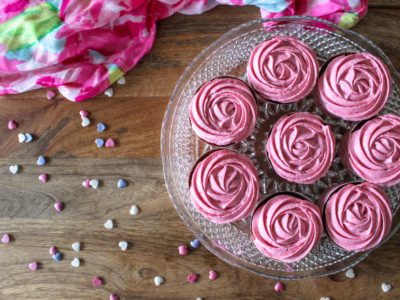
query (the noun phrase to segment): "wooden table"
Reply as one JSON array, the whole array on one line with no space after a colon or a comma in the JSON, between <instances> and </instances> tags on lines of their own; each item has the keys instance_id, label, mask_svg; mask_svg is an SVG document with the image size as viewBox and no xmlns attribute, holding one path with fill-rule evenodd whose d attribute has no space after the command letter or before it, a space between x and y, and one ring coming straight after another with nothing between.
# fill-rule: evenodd
<instances>
[{"instance_id":1,"label":"wooden table","mask_svg":"<svg viewBox=\"0 0 400 300\"><path fill-rule=\"evenodd\" d=\"M127 74L127 85L114 85L115 96L111 99L101 95L79 104L69 102L60 96L54 101L46 100L45 89L3 98L0 102L0 134L2 141L0 148L0 233L11 233L13 240L9 245L0 244L0 299L108 299L110 293L116 293L123 299L219 299L320 299L323 295L335 300L348 299L400 299L400 232L356 267L356 279L347 279L343 273L331 276L286 282L286 291L278 293L272 289L276 281L260 277L222 262L202 247L186 256L177 256L177 246L188 242L194 238L172 206L164 184L160 154L160 133L163 116L175 84L186 67L199 52L227 31L242 23L259 18L259 10L254 7L233 7L221 6L202 15L194 16L176 15L159 23L154 47L137 66ZM400 2L395 0L372 0L368 16L353 29L371 39L386 52L398 70L400 69L399 43L400 37ZM9 119L16 119L20 125L18 132L32 132L36 140L29 144L18 144L15 131L9 131L6 125ZM89 110L92 123L101 122L107 124L108 130L98 135L94 125L81 128L79 113L81 109ZM117 140L117 147L97 149L93 141L99 136L111 137ZM102 184L97 190L83 188L80 183L87 178L99 178ZM48 252L50 245L56 245L65 257L60 263L52 260ZM49 163L42 167L35 166L38 155L49 157ZM11 175L7 167L13 164L23 167L19 175ZM116 189L118 177L127 179L130 185L124 189ZM217 270L221 277L212 282L207 279L209 269ZM395 288L385 295L380 288L381 282L388 282ZM197 284L189 284L186 277L193 272L200 274ZM157 275L165 277L167 282L156 288L152 278ZM140 205L141 213L132 217L128 212L132 204ZM52 207L55 201L65 201L65 209L59 213ZM93 276L101 276L105 284L100 287L92 287ZM108 231L102 226L107 219L113 219L117 227ZM49 183L41 184L37 178L41 172L49 173ZM40 262L39 270L34 273L27 268L31 260ZM128 241L131 245L125 253L120 250L117 243L122 240ZM74 241L82 242L82 252L76 253L70 248ZM81 268L73 268L69 263L75 256L82 260Z\"/></svg>"}]
</instances>

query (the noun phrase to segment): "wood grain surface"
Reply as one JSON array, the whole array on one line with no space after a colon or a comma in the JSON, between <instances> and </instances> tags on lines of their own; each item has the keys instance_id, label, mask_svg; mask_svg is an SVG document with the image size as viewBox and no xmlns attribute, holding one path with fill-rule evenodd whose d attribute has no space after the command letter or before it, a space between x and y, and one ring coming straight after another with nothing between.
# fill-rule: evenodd
<instances>
[{"instance_id":1,"label":"wood grain surface","mask_svg":"<svg viewBox=\"0 0 400 300\"><path fill-rule=\"evenodd\" d=\"M356 279L348 279L343 273L325 277L285 282L286 290L277 294L273 289L276 280L263 278L224 263L202 247L184 256L177 255L177 246L189 243L193 236L173 208L165 187L160 156L160 132L163 115L175 85L185 68L198 53L227 31L242 23L258 18L260 12L254 7L234 7L220 6L200 16L176 15L159 23L155 46L136 67L126 75L127 85L113 85L115 97L111 98L101 95L79 104L67 101L59 95L52 101L45 99L45 89L13 96L1 97L0 106L0 207L0 234L9 233L12 237L11 244L0 244L0 299L109 299L109 293L116 293L123 299L153 299L186 300L199 298L207 299L318 299L329 296L331 300L352 299L400 299L400 232L355 267ZM353 29L372 40L385 51L396 67L400 71L399 41L400 37L400 2L387 0L372 0L369 14ZM118 147L98 149L93 140L99 136L115 138ZM80 183L87 178L98 178L102 185L96 190L83 188ZM90 111L91 127L81 128L79 112L82 108ZM30 132L36 137L31 144L18 144L17 132ZM65 256L61 262L53 261L48 252L51 245L56 245ZM21 125L16 131L9 131L6 124L12 118ZM16 163L23 168L17 175L10 174L7 167ZM96 122L104 122L109 129L99 135L95 128ZM57 201L65 201L65 210L56 213L52 205ZM38 167L36 161L38 155L45 155L49 161L47 165ZM153 277L157 275L165 277L166 281L161 287L155 287ZM215 269L221 276L215 281L208 281L209 269ZM192 272L200 275L197 284L190 284L186 278ZM99 287L92 287L93 276L101 276L105 283ZM125 178L129 184L125 189L116 189L118 178ZM389 283L394 287L389 293L383 293L380 286L383 281ZM102 224L108 219L114 219L116 227L108 231ZM37 178L40 173L49 173L49 182L43 185ZM131 217L129 210L134 203L140 207L141 213ZM78 240L82 243L82 252L74 252L70 245ZM73 268L69 262L75 257L79 257L83 264L78 268ZM118 241L129 241L129 249L123 253L118 246ZM39 270L32 272L27 265L34 260L39 262Z\"/></svg>"}]
</instances>

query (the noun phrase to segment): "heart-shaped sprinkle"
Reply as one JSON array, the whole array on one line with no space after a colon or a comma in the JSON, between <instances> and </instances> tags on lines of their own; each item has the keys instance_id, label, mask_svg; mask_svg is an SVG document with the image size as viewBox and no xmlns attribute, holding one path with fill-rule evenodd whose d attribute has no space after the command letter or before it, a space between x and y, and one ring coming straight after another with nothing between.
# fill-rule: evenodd
<instances>
[{"instance_id":1,"label":"heart-shaped sprinkle","mask_svg":"<svg viewBox=\"0 0 400 300\"><path fill-rule=\"evenodd\" d=\"M97 276L96 275L93 279L93 286L98 286L102 285L103 281Z\"/></svg>"},{"instance_id":2,"label":"heart-shaped sprinkle","mask_svg":"<svg viewBox=\"0 0 400 300\"><path fill-rule=\"evenodd\" d=\"M92 188L97 189L99 185L99 181L96 179L91 179L89 182L89 184Z\"/></svg>"},{"instance_id":3,"label":"heart-shaped sprinkle","mask_svg":"<svg viewBox=\"0 0 400 300\"><path fill-rule=\"evenodd\" d=\"M127 186L127 182L123 179L119 179L117 185L118 188L125 188Z\"/></svg>"},{"instance_id":4,"label":"heart-shaped sprinkle","mask_svg":"<svg viewBox=\"0 0 400 300\"><path fill-rule=\"evenodd\" d=\"M209 279L212 280L216 279L218 277L218 273L216 272L217 271L211 270L209 272Z\"/></svg>"},{"instance_id":5,"label":"heart-shaped sprinkle","mask_svg":"<svg viewBox=\"0 0 400 300\"><path fill-rule=\"evenodd\" d=\"M126 78L123 76L121 76L117 81L117 83L122 85L126 84Z\"/></svg>"},{"instance_id":6,"label":"heart-shaped sprinkle","mask_svg":"<svg viewBox=\"0 0 400 300\"><path fill-rule=\"evenodd\" d=\"M88 116L88 112L85 110L80 110L80 112L79 113L82 119L85 118L89 117Z\"/></svg>"},{"instance_id":7,"label":"heart-shaped sprinkle","mask_svg":"<svg viewBox=\"0 0 400 300\"><path fill-rule=\"evenodd\" d=\"M105 224L104 225L105 228L107 229L111 229L115 226L114 225L112 220L107 220Z\"/></svg>"},{"instance_id":8,"label":"heart-shaped sprinkle","mask_svg":"<svg viewBox=\"0 0 400 300\"><path fill-rule=\"evenodd\" d=\"M95 142L98 148L100 148L104 146L104 139L98 138L95 140Z\"/></svg>"},{"instance_id":9,"label":"heart-shaped sprinkle","mask_svg":"<svg viewBox=\"0 0 400 300\"><path fill-rule=\"evenodd\" d=\"M355 274L353 269L351 268L352 269L348 269L346 272L346 277L351 278L355 278Z\"/></svg>"},{"instance_id":10,"label":"heart-shaped sprinkle","mask_svg":"<svg viewBox=\"0 0 400 300\"><path fill-rule=\"evenodd\" d=\"M118 244L122 251L126 251L128 247L128 242L124 241L120 241L119 244Z\"/></svg>"},{"instance_id":11,"label":"heart-shaped sprinkle","mask_svg":"<svg viewBox=\"0 0 400 300\"><path fill-rule=\"evenodd\" d=\"M38 179L44 183L46 183L48 180L48 175L46 174L43 174L39 175Z\"/></svg>"},{"instance_id":12,"label":"heart-shaped sprinkle","mask_svg":"<svg viewBox=\"0 0 400 300\"><path fill-rule=\"evenodd\" d=\"M86 188L90 188L90 179L86 179L86 180L82 182L82 186Z\"/></svg>"},{"instance_id":13,"label":"heart-shaped sprinkle","mask_svg":"<svg viewBox=\"0 0 400 300\"><path fill-rule=\"evenodd\" d=\"M190 274L187 278L190 283L195 283L197 281L198 275L193 273L194 274Z\"/></svg>"},{"instance_id":14,"label":"heart-shaped sprinkle","mask_svg":"<svg viewBox=\"0 0 400 300\"><path fill-rule=\"evenodd\" d=\"M1 240L2 243L4 244L8 244L10 241L10 236L8 234L4 234Z\"/></svg>"},{"instance_id":15,"label":"heart-shaped sprinkle","mask_svg":"<svg viewBox=\"0 0 400 300\"><path fill-rule=\"evenodd\" d=\"M58 250L55 246L51 246L49 250L49 254L52 255L56 255L54 254L58 253Z\"/></svg>"},{"instance_id":16,"label":"heart-shaped sprinkle","mask_svg":"<svg viewBox=\"0 0 400 300\"><path fill-rule=\"evenodd\" d=\"M114 294L110 294L110 300L119 300L119 297L118 296Z\"/></svg>"},{"instance_id":17,"label":"heart-shaped sprinkle","mask_svg":"<svg viewBox=\"0 0 400 300\"><path fill-rule=\"evenodd\" d=\"M8 128L9 130L13 130L17 128L18 126L18 125L14 120L10 120L8 123Z\"/></svg>"},{"instance_id":18,"label":"heart-shaped sprinkle","mask_svg":"<svg viewBox=\"0 0 400 300\"><path fill-rule=\"evenodd\" d=\"M52 256L53 260L57 261L61 261L62 259L62 254L59 252L56 253Z\"/></svg>"},{"instance_id":19,"label":"heart-shaped sprinkle","mask_svg":"<svg viewBox=\"0 0 400 300\"><path fill-rule=\"evenodd\" d=\"M320 300L330 300L330 298L328 297L321 297Z\"/></svg>"},{"instance_id":20,"label":"heart-shaped sprinkle","mask_svg":"<svg viewBox=\"0 0 400 300\"><path fill-rule=\"evenodd\" d=\"M71 261L71 265L74 267L79 267L80 266L80 262L79 258L75 258Z\"/></svg>"},{"instance_id":21,"label":"heart-shaped sprinkle","mask_svg":"<svg viewBox=\"0 0 400 300\"><path fill-rule=\"evenodd\" d=\"M26 138L25 134L21 133L18 134L18 139L19 143L21 143L25 142Z\"/></svg>"},{"instance_id":22,"label":"heart-shaped sprinkle","mask_svg":"<svg viewBox=\"0 0 400 300\"><path fill-rule=\"evenodd\" d=\"M25 141L26 143L30 143L33 139L33 136L29 133L25 133Z\"/></svg>"},{"instance_id":23,"label":"heart-shaped sprinkle","mask_svg":"<svg viewBox=\"0 0 400 300\"><path fill-rule=\"evenodd\" d=\"M275 290L275 291L279 292L284 290L284 286L281 282L277 282L274 288Z\"/></svg>"},{"instance_id":24,"label":"heart-shaped sprinkle","mask_svg":"<svg viewBox=\"0 0 400 300\"><path fill-rule=\"evenodd\" d=\"M115 145L115 141L113 139L109 138L108 140L107 138L106 144L105 142L106 147L114 147Z\"/></svg>"},{"instance_id":25,"label":"heart-shaped sprinkle","mask_svg":"<svg viewBox=\"0 0 400 300\"><path fill-rule=\"evenodd\" d=\"M37 262L33 262L29 264L29 269L33 271L36 271L38 267L38 263Z\"/></svg>"},{"instance_id":26,"label":"heart-shaped sprinkle","mask_svg":"<svg viewBox=\"0 0 400 300\"><path fill-rule=\"evenodd\" d=\"M106 126L102 123L98 123L97 126L97 131L100 133L106 130Z\"/></svg>"},{"instance_id":27,"label":"heart-shaped sprinkle","mask_svg":"<svg viewBox=\"0 0 400 300\"><path fill-rule=\"evenodd\" d=\"M188 252L187 246L183 245L181 245L178 247L178 251L180 255L186 255Z\"/></svg>"},{"instance_id":28,"label":"heart-shaped sprinkle","mask_svg":"<svg viewBox=\"0 0 400 300\"><path fill-rule=\"evenodd\" d=\"M137 215L140 211L139 207L135 205L132 205L131 209L130 210L130 214L133 215Z\"/></svg>"},{"instance_id":29,"label":"heart-shaped sprinkle","mask_svg":"<svg viewBox=\"0 0 400 300\"><path fill-rule=\"evenodd\" d=\"M77 252L80 251L81 246L80 242L74 242L72 245L72 249Z\"/></svg>"},{"instance_id":30,"label":"heart-shaped sprinkle","mask_svg":"<svg viewBox=\"0 0 400 300\"><path fill-rule=\"evenodd\" d=\"M37 161L37 165L41 166L45 164L46 164L46 160L44 156L39 156Z\"/></svg>"},{"instance_id":31,"label":"heart-shaped sprinkle","mask_svg":"<svg viewBox=\"0 0 400 300\"><path fill-rule=\"evenodd\" d=\"M190 245L194 248L198 248L200 244L199 240L198 239L194 239L194 240L190 242Z\"/></svg>"},{"instance_id":32,"label":"heart-shaped sprinkle","mask_svg":"<svg viewBox=\"0 0 400 300\"><path fill-rule=\"evenodd\" d=\"M164 278L160 276L156 276L155 278L154 276L154 282L156 286L159 286L164 283Z\"/></svg>"},{"instance_id":33,"label":"heart-shaped sprinkle","mask_svg":"<svg viewBox=\"0 0 400 300\"><path fill-rule=\"evenodd\" d=\"M17 165L13 165L9 167L9 169L12 174L16 174L18 171L19 170L19 166Z\"/></svg>"},{"instance_id":34,"label":"heart-shaped sprinkle","mask_svg":"<svg viewBox=\"0 0 400 300\"><path fill-rule=\"evenodd\" d=\"M56 95L56 93L54 91L50 90L48 91L47 92L46 96L48 100L49 100L53 99Z\"/></svg>"},{"instance_id":35,"label":"heart-shaped sprinkle","mask_svg":"<svg viewBox=\"0 0 400 300\"><path fill-rule=\"evenodd\" d=\"M113 96L113 89L111 88L107 88L109 89L106 89L104 93L106 96L111 97Z\"/></svg>"},{"instance_id":36,"label":"heart-shaped sprinkle","mask_svg":"<svg viewBox=\"0 0 400 300\"><path fill-rule=\"evenodd\" d=\"M392 287L391 285L386 283L382 283L381 287L383 292L387 293L388 292L390 291Z\"/></svg>"},{"instance_id":37,"label":"heart-shaped sprinkle","mask_svg":"<svg viewBox=\"0 0 400 300\"><path fill-rule=\"evenodd\" d=\"M62 202L57 202L54 204L54 208L57 209L55 210L59 212L63 210L64 203Z\"/></svg>"},{"instance_id":38,"label":"heart-shaped sprinkle","mask_svg":"<svg viewBox=\"0 0 400 300\"><path fill-rule=\"evenodd\" d=\"M86 118L82 118L82 127L86 127L89 126L91 122L90 123L90 119L89 119L85 117Z\"/></svg>"}]
</instances>

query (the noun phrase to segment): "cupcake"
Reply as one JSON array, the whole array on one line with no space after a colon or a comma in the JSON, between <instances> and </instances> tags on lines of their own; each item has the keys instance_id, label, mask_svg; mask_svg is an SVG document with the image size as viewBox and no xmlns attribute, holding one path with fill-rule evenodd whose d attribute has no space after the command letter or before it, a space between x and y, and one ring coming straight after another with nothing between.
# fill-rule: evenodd
<instances>
[{"instance_id":1,"label":"cupcake","mask_svg":"<svg viewBox=\"0 0 400 300\"><path fill-rule=\"evenodd\" d=\"M292 37L286 36L280 36L265 41L257 46L253 51L248 61L247 68L247 76L250 83L259 94L266 99L281 103L289 103L297 101L306 96L312 91L316 83L318 76L319 65L315 54L311 48L301 41Z\"/></svg>"},{"instance_id":2,"label":"cupcake","mask_svg":"<svg viewBox=\"0 0 400 300\"><path fill-rule=\"evenodd\" d=\"M196 92L190 104L190 121L193 130L198 137L207 143L220 146L236 143L246 138L253 132L258 112L257 104L254 96L248 85L239 79L231 77L220 77L207 82Z\"/></svg>"},{"instance_id":3,"label":"cupcake","mask_svg":"<svg viewBox=\"0 0 400 300\"><path fill-rule=\"evenodd\" d=\"M311 202L303 199L300 195L288 193L272 195L266 202L258 207L253 215L251 227L253 241L258 250L267 256L276 260L288 263L298 261L305 257L314 247L319 242L323 232L323 227L319 208Z\"/></svg>"},{"instance_id":4,"label":"cupcake","mask_svg":"<svg viewBox=\"0 0 400 300\"><path fill-rule=\"evenodd\" d=\"M343 55L335 58L328 64L325 70L319 78L317 87L314 93L315 99L318 105L326 112L346 120L355 121L365 120L374 116L383 108L386 103L390 93L391 87L391 81L389 71L383 62L378 58L368 53L359 53L355 54Z\"/></svg>"},{"instance_id":5,"label":"cupcake","mask_svg":"<svg viewBox=\"0 0 400 300\"><path fill-rule=\"evenodd\" d=\"M392 220L392 214L387 196L378 186L367 182L356 184L347 183L330 189L322 195L319 201L319 205L323 208L323 212L326 231L331 240L339 246L348 251L366 251L377 246L390 231Z\"/></svg>"},{"instance_id":6,"label":"cupcake","mask_svg":"<svg viewBox=\"0 0 400 300\"><path fill-rule=\"evenodd\" d=\"M227 223L236 221L244 218L251 214L255 207L258 200L260 187L258 181L257 172L252 162L245 156L230 150L225 149L210 152L200 159L193 169L189 184L189 191L192 202L198 211L207 219L215 223Z\"/></svg>"},{"instance_id":7,"label":"cupcake","mask_svg":"<svg viewBox=\"0 0 400 300\"><path fill-rule=\"evenodd\" d=\"M342 142L341 149L341 158L344 165L356 175L367 181L383 186L391 186L400 182L400 116L392 114L386 114L374 118L363 123L358 124L352 131L348 132Z\"/></svg>"},{"instance_id":8,"label":"cupcake","mask_svg":"<svg viewBox=\"0 0 400 300\"><path fill-rule=\"evenodd\" d=\"M329 126L324 124L320 118L308 112L298 112L281 117L274 126L267 140L267 155L276 173L281 177L289 181L304 184L309 184L315 182L327 172L332 162L335 155L335 138L331 131Z\"/></svg>"}]
</instances>

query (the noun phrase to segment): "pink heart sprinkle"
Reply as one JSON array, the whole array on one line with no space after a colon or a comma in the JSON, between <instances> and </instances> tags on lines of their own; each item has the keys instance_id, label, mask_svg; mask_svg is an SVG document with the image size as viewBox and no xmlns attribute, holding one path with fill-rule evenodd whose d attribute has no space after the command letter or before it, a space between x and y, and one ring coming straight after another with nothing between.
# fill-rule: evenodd
<instances>
[{"instance_id":1,"label":"pink heart sprinkle","mask_svg":"<svg viewBox=\"0 0 400 300\"><path fill-rule=\"evenodd\" d=\"M38 267L38 263L37 262L33 262L29 264L29 267L32 271L36 271Z\"/></svg>"},{"instance_id":2,"label":"pink heart sprinkle","mask_svg":"<svg viewBox=\"0 0 400 300\"><path fill-rule=\"evenodd\" d=\"M47 90L47 95L46 95L48 100L50 100L56 96L56 93L54 91L50 90L48 92Z\"/></svg>"},{"instance_id":3,"label":"pink heart sprinkle","mask_svg":"<svg viewBox=\"0 0 400 300\"><path fill-rule=\"evenodd\" d=\"M284 290L284 286L281 282L277 282L274 288L276 292L282 291Z\"/></svg>"},{"instance_id":4,"label":"pink heart sprinkle","mask_svg":"<svg viewBox=\"0 0 400 300\"><path fill-rule=\"evenodd\" d=\"M209 272L209 279L212 280L216 279L218 277L218 273L216 272L217 271L211 270Z\"/></svg>"},{"instance_id":5,"label":"pink heart sprinkle","mask_svg":"<svg viewBox=\"0 0 400 300\"><path fill-rule=\"evenodd\" d=\"M63 202L56 202L54 205L54 208L57 209L55 210L59 212L63 210Z\"/></svg>"},{"instance_id":6,"label":"pink heart sprinkle","mask_svg":"<svg viewBox=\"0 0 400 300\"><path fill-rule=\"evenodd\" d=\"M14 120L10 120L8 124L8 129L11 130L16 129L18 125L17 124Z\"/></svg>"},{"instance_id":7,"label":"pink heart sprinkle","mask_svg":"<svg viewBox=\"0 0 400 300\"><path fill-rule=\"evenodd\" d=\"M88 188L90 188L90 179L86 179L86 180L82 182L83 187Z\"/></svg>"},{"instance_id":8,"label":"pink heart sprinkle","mask_svg":"<svg viewBox=\"0 0 400 300\"><path fill-rule=\"evenodd\" d=\"M115 143L113 139L109 138L108 140L107 138L106 144L105 142L106 147L114 147L115 145Z\"/></svg>"},{"instance_id":9,"label":"pink heart sprinkle","mask_svg":"<svg viewBox=\"0 0 400 300\"><path fill-rule=\"evenodd\" d=\"M56 255L54 254L58 253L58 249L54 246L51 246L49 252L50 255Z\"/></svg>"},{"instance_id":10,"label":"pink heart sprinkle","mask_svg":"<svg viewBox=\"0 0 400 300\"><path fill-rule=\"evenodd\" d=\"M93 282L93 286L98 286L102 285L103 282L102 281L97 275L95 278L94 276Z\"/></svg>"},{"instance_id":11,"label":"pink heart sprinkle","mask_svg":"<svg viewBox=\"0 0 400 300\"><path fill-rule=\"evenodd\" d=\"M190 283L195 283L197 279L198 275L196 274L192 274L187 277L189 278L187 278Z\"/></svg>"},{"instance_id":12,"label":"pink heart sprinkle","mask_svg":"<svg viewBox=\"0 0 400 300\"><path fill-rule=\"evenodd\" d=\"M42 175L38 175L40 176L38 177L40 181L43 181L41 182L46 183L48 180L48 175L46 174L40 174Z\"/></svg>"},{"instance_id":13,"label":"pink heart sprinkle","mask_svg":"<svg viewBox=\"0 0 400 300\"><path fill-rule=\"evenodd\" d=\"M110 300L119 300L119 297L118 296L114 294L110 294Z\"/></svg>"},{"instance_id":14,"label":"pink heart sprinkle","mask_svg":"<svg viewBox=\"0 0 400 300\"><path fill-rule=\"evenodd\" d=\"M182 245L178 247L179 254L182 255L186 255L188 252L187 246L183 245Z\"/></svg>"},{"instance_id":15,"label":"pink heart sprinkle","mask_svg":"<svg viewBox=\"0 0 400 300\"><path fill-rule=\"evenodd\" d=\"M86 118L88 116L88 112L84 110L80 110L80 113L79 111L81 118Z\"/></svg>"},{"instance_id":16,"label":"pink heart sprinkle","mask_svg":"<svg viewBox=\"0 0 400 300\"><path fill-rule=\"evenodd\" d=\"M1 240L3 242L1 243L8 244L10 241L10 236L8 234L4 234Z\"/></svg>"}]
</instances>

